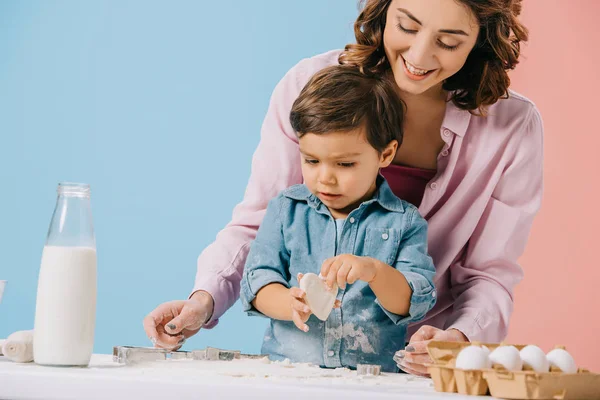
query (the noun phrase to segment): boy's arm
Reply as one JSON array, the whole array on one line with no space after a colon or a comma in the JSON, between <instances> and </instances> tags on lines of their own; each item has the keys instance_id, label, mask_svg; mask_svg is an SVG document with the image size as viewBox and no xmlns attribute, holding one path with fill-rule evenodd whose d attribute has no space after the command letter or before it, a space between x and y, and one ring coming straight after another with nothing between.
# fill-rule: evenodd
<instances>
[{"instance_id":1,"label":"boy's arm","mask_svg":"<svg viewBox=\"0 0 600 400\"><path fill-rule=\"evenodd\" d=\"M269 202L266 213L257 234L256 239L252 242L243 273L241 284L240 297L244 311L251 315L265 316L279 319L278 316L282 316L284 304L289 308L290 301L282 301L283 297L289 290L289 274L288 270L289 260L289 254L286 248L283 235L283 226L281 216L281 211L285 198L280 195ZM256 297L260 294L260 298Z\"/></svg>"},{"instance_id":2,"label":"boy's arm","mask_svg":"<svg viewBox=\"0 0 600 400\"><path fill-rule=\"evenodd\" d=\"M382 275L375 277L375 285L370 284L377 297L376 301L395 324L407 324L423 319L425 315L435 304L437 295L433 281L435 270L434 263L427 250L427 221L419 214L417 209L412 209L413 212L410 225L403 235L398 255L393 267L384 264L380 269ZM395 312L402 307L401 313ZM402 299L395 299L396 295ZM405 301L408 294L408 302Z\"/></svg>"},{"instance_id":3,"label":"boy's arm","mask_svg":"<svg viewBox=\"0 0 600 400\"><path fill-rule=\"evenodd\" d=\"M408 315L411 303L412 290L405 277L402 273L389 265L379 260L372 258L369 259L376 265L374 266L376 273L375 278L369 284L382 307L392 313L400 315Z\"/></svg>"},{"instance_id":4,"label":"boy's arm","mask_svg":"<svg viewBox=\"0 0 600 400\"><path fill-rule=\"evenodd\" d=\"M278 283L273 283L265 286L260 289L252 303L255 309L261 313L273 319L291 321L292 319L292 309L290 305L290 289Z\"/></svg>"}]
</instances>

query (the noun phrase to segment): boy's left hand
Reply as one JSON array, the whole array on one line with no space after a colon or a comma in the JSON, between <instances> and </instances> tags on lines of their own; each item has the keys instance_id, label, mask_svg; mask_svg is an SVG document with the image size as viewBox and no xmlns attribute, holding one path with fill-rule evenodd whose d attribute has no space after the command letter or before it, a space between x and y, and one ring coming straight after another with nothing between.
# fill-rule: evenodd
<instances>
[{"instance_id":1,"label":"boy's left hand","mask_svg":"<svg viewBox=\"0 0 600 400\"><path fill-rule=\"evenodd\" d=\"M330 289L335 281L340 288L345 289L346 284L352 284L359 280L369 283L375 279L377 272L377 260L370 257L363 257L350 254L343 254L325 260L322 265L320 276L324 277Z\"/></svg>"}]
</instances>

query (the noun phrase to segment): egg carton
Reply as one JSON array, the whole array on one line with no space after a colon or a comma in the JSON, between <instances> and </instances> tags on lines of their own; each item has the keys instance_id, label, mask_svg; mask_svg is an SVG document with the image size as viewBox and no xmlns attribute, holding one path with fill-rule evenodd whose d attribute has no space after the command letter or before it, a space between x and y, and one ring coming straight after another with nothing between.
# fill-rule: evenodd
<instances>
[{"instance_id":1,"label":"egg carton","mask_svg":"<svg viewBox=\"0 0 600 400\"><path fill-rule=\"evenodd\" d=\"M552 367L548 373L541 373L530 370L510 371L496 365L489 369L473 370L463 370L455 367L456 358L462 349L473 344L486 347L491 351L504 344L431 341L427 348L433 363L427 365L430 374L436 391L442 392L481 396L490 395L497 398L510 399L551 399L558 400L577 399L600 400L600 375L581 368L575 373L564 373ZM523 349L526 345L513 345L519 350Z\"/></svg>"}]
</instances>

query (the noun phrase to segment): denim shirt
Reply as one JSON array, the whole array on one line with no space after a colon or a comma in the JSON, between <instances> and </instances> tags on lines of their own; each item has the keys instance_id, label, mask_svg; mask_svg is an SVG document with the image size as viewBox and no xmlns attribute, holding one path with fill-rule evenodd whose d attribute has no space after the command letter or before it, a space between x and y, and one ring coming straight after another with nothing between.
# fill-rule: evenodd
<instances>
[{"instance_id":1,"label":"denim shirt","mask_svg":"<svg viewBox=\"0 0 600 400\"><path fill-rule=\"evenodd\" d=\"M407 325L421 319L435 305L436 293L433 282L435 271L432 260L427 251L427 224L413 205L396 197L383 177L378 176L378 188L373 198L364 202L349 214L338 231L335 220L326 206L304 185L297 185L287 188L269 202L264 219L252 244L244 270L240 293L243 309L250 315L262 315L251 304L262 287L272 283L279 283L286 287L298 287L297 274L311 272L319 275L324 260L342 253L375 258L402 272L412 290L409 314L405 316L394 314L381 306L367 282L358 281L339 290L337 297L341 302L341 307L333 310L326 321L321 321L312 314L307 322L309 332L300 331L292 321L271 320L264 337L262 351L273 360L289 359L294 362L306 362L329 368L344 367L355 368L357 364L378 364L387 372L398 371L392 355L405 347Z\"/></svg>"}]
</instances>

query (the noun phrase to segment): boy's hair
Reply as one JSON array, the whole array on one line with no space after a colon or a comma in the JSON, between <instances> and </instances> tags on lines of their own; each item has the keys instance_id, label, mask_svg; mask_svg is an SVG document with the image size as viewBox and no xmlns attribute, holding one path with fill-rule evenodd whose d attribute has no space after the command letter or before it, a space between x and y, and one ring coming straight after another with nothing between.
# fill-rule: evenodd
<instances>
[{"instance_id":1,"label":"boy's hair","mask_svg":"<svg viewBox=\"0 0 600 400\"><path fill-rule=\"evenodd\" d=\"M357 67L336 65L324 69L314 75L302 90L299 96L294 103L290 115L290 120L292 127L300 138L308 133L317 134L354 130L361 127L365 128L366 137L370 145L381 153L391 141L396 140L401 144L403 137L403 103L395 91L393 84L385 78L362 73Z\"/></svg>"}]
</instances>

